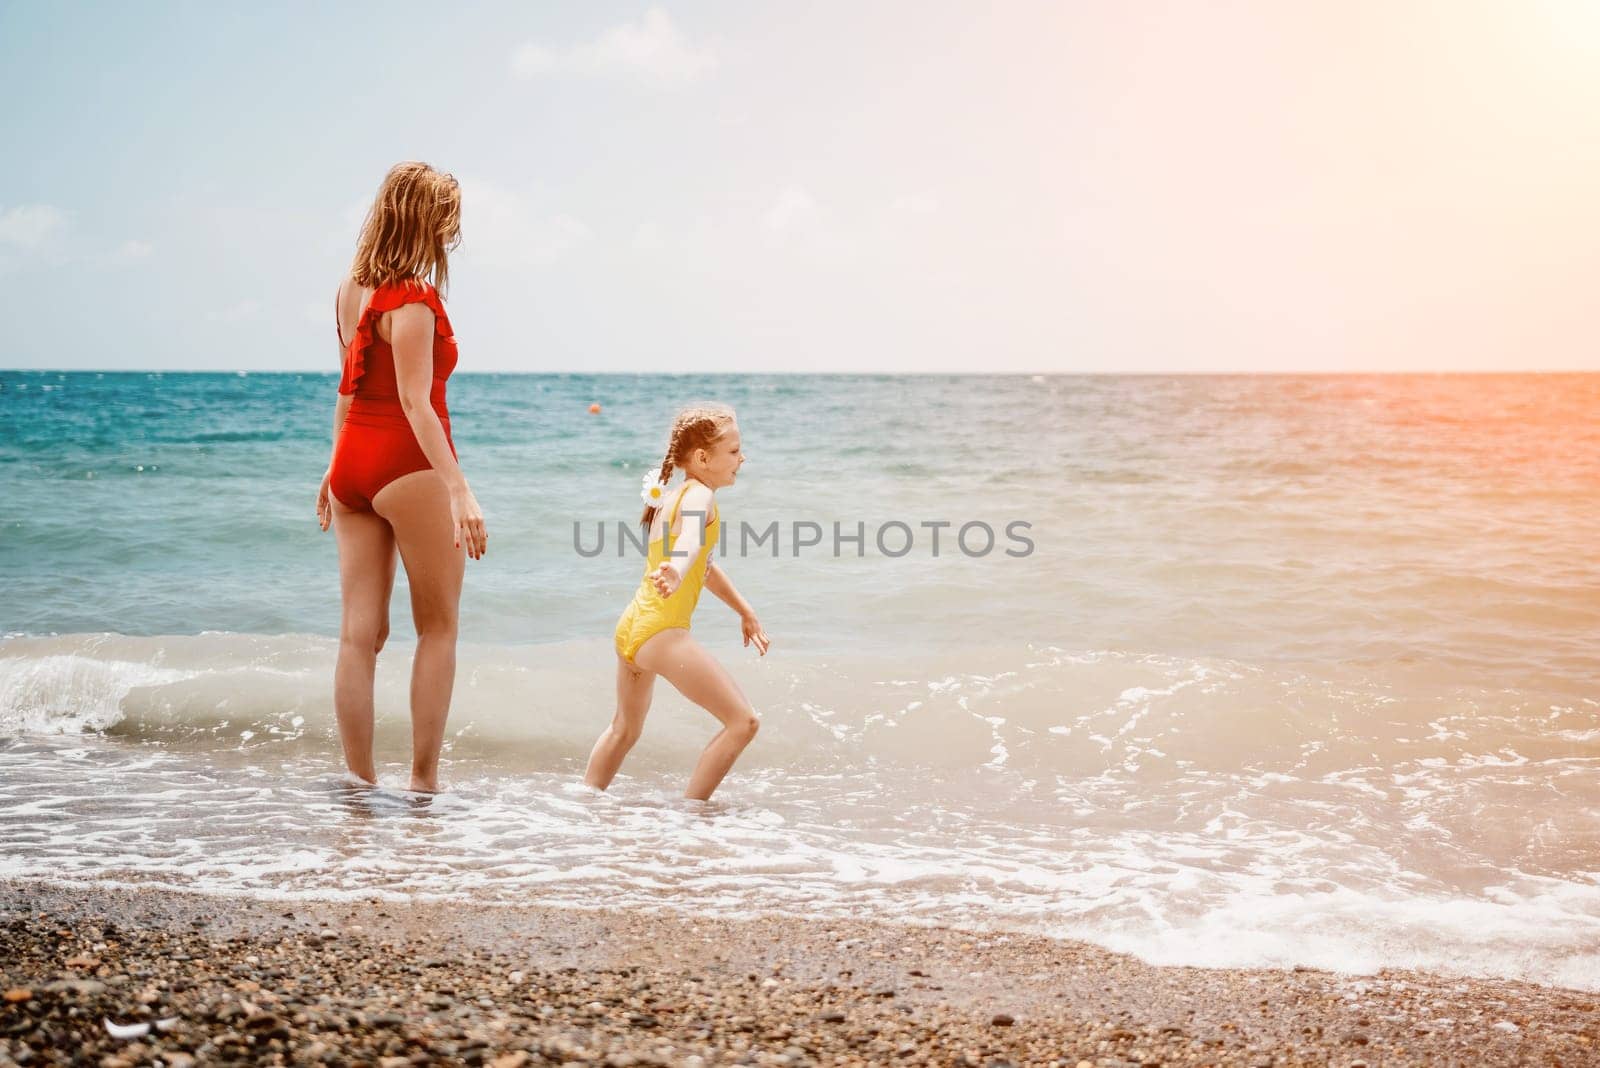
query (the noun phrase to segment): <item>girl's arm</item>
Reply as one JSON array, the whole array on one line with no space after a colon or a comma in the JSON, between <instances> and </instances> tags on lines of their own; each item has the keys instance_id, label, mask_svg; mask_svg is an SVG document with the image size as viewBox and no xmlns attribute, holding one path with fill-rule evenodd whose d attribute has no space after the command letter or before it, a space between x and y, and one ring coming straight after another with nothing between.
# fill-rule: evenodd
<instances>
[{"instance_id":1,"label":"girl's arm","mask_svg":"<svg viewBox=\"0 0 1600 1068\"><path fill-rule=\"evenodd\" d=\"M741 617L755 616L754 610L737 591L726 572L713 561L708 561L705 589L713 594L729 606Z\"/></svg>"},{"instance_id":2,"label":"girl's arm","mask_svg":"<svg viewBox=\"0 0 1600 1068\"><path fill-rule=\"evenodd\" d=\"M486 548L486 533L481 510L451 449L441 421L431 404L435 315L425 303L409 303L391 312L392 343L399 399L419 446L433 469L442 477L449 492L451 515L457 548L464 545L472 559L481 558Z\"/></svg>"},{"instance_id":3,"label":"girl's arm","mask_svg":"<svg viewBox=\"0 0 1600 1068\"><path fill-rule=\"evenodd\" d=\"M697 558L704 543L704 537L713 505L713 492L699 483L683 489L679 508L680 530L669 556L650 577L661 597L670 597L677 589L692 562ZM671 535L670 529L663 529L663 538Z\"/></svg>"},{"instance_id":4,"label":"girl's arm","mask_svg":"<svg viewBox=\"0 0 1600 1068\"><path fill-rule=\"evenodd\" d=\"M724 602L740 616L744 642L747 647L754 641L759 654L764 656L770 645L770 640L764 633L752 607L739 593L724 570L714 562L708 561L705 588Z\"/></svg>"}]
</instances>

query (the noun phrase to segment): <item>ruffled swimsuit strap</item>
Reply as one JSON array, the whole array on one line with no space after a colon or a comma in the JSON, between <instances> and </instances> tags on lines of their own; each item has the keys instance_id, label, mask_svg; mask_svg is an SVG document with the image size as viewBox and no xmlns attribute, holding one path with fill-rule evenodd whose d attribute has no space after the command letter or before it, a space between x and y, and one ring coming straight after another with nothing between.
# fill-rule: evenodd
<instances>
[{"instance_id":1,"label":"ruffled swimsuit strap","mask_svg":"<svg viewBox=\"0 0 1600 1068\"><path fill-rule=\"evenodd\" d=\"M381 315L410 303L424 302L434 312L436 336L446 338L453 337L453 329L436 290L431 284L409 280L382 285L375 289L361 313L353 336L346 348L339 393L352 394L365 371L365 360L368 349L381 338L376 333L377 320Z\"/></svg>"}]
</instances>

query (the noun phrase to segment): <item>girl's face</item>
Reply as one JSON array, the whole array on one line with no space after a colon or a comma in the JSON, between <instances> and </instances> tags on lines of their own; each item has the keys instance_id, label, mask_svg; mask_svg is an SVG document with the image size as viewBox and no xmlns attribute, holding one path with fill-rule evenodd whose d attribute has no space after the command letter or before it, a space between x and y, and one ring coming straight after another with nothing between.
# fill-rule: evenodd
<instances>
[{"instance_id":1,"label":"girl's face","mask_svg":"<svg viewBox=\"0 0 1600 1068\"><path fill-rule=\"evenodd\" d=\"M743 454L739 431L736 424L732 424L703 454L705 458L700 465L704 476L702 480L714 490L733 485L738 471L747 458Z\"/></svg>"}]
</instances>

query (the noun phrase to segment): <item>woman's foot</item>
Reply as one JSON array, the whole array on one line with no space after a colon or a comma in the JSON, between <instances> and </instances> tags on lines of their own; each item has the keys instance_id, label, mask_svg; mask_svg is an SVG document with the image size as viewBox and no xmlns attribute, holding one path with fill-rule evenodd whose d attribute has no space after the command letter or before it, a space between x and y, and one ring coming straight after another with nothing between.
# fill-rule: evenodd
<instances>
[{"instance_id":1,"label":"woman's foot","mask_svg":"<svg viewBox=\"0 0 1600 1068\"><path fill-rule=\"evenodd\" d=\"M375 768L369 765L359 770L347 763L345 773L348 780L354 784L369 786L377 786L377 780Z\"/></svg>"}]
</instances>

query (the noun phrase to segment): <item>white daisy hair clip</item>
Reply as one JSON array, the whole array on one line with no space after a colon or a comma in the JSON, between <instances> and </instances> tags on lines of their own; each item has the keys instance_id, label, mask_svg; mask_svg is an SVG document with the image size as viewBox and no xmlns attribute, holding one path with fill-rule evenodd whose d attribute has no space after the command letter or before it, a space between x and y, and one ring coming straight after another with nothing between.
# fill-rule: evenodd
<instances>
[{"instance_id":1,"label":"white daisy hair clip","mask_svg":"<svg viewBox=\"0 0 1600 1068\"><path fill-rule=\"evenodd\" d=\"M664 499L667 489L667 484L661 478L661 471L659 467L646 473L642 478L641 497L645 504L651 507L660 507Z\"/></svg>"}]
</instances>

